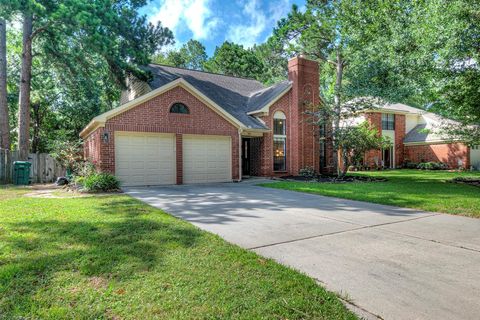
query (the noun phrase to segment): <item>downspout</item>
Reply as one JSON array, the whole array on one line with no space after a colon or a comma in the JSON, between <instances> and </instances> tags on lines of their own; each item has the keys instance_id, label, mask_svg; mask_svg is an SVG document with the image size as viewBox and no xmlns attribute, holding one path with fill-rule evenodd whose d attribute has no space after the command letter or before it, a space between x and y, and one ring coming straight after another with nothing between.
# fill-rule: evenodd
<instances>
[{"instance_id":1,"label":"downspout","mask_svg":"<svg viewBox=\"0 0 480 320\"><path fill-rule=\"evenodd\" d=\"M238 182L241 182L242 180L242 135L243 129L239 127L238 131L239 147L238 152L239 150L238 158L239 162L238 166L239 174Z\"/></svg>"}]
</instances>

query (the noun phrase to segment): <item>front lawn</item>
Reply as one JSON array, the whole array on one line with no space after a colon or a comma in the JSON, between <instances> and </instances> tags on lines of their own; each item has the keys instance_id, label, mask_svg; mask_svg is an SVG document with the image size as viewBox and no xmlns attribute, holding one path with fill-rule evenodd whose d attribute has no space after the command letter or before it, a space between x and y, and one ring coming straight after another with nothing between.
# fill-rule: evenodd
<instances>
[{"instance_id":1,"label":"front lawn","mask_svg":"<svg viewBox=\"0 0 480 320\"><path fill-rule=\"evenodd\" d=\"M259 319L356 319L354 315L347 311L335 295L326 291L313 280L304 275L228 243L217 237L125 195L54 199L25 197L30 189L0 188L0 319Z\"/></svg>"},{"instance_id":2,"label":"front lawn","mask_svg":"<svg viewBox=\"0 0 480 320\"><path fill-rule=\"evenodd\" d=\"M354 183L322 183L300 182L281 182L262 184L267 187L305 192L335 197L371 202L396 206L413 208L430 211L461 215L480 218L480 188L472 186L449 183L446 181L459 176L474 176L479 177L480 173L464 172L464 173L441 171L397 170L389 171L376 171L355 173L359 175L388 178L388 182Z\"/></svg>"}]
</instances>

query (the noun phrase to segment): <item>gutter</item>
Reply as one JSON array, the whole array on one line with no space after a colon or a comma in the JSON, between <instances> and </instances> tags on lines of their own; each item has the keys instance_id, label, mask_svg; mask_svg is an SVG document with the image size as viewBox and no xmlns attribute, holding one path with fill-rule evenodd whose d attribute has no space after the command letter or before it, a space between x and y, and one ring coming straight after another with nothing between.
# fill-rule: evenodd
<instances>
[{"instance_id":1,"label":"gutter","mask_svg":"<svg viewBox=\"0 0 480 320\"><path fill-rule=\"evenodd\" d=\"M242 180L242 135L243 129L239 128L238 131L239 146L238 147L239 152L238 156L239 162L238 166L239 174L238 182L241 182Z\"/></svg>"},{"instance_id":2,"label":"gutter","mask_svg":"<svg viewBox=\"0 0 480 320\"><path fill-rule=\"evenodd\" d=\"M456 140L432 140L428 141L412 142L403 142L404 146L416 146L423 145L440 144L445 144L458 143L462 143L462 141Z\"/></svg>"}]
</instances>

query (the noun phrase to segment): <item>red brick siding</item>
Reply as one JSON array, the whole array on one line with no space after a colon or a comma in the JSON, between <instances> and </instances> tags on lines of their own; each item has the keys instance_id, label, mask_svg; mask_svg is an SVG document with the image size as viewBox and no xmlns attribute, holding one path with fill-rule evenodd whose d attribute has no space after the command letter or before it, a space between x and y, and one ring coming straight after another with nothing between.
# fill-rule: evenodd
<instances>
[{"instance_id":1,"label":"red brick siding","mask_svg":"<svg viewBox=\"0 0 480 320\"><path fill-rule=\"evenodd\" d=\"M180 164L183 164L183 135L177 133L175 139L176 137L176 183L179 184L183 184L183 165Z\"/></svg>"},{"instance_id":2,"label":"red brick siding","mask_svg":"<svg viewBox=\"0 0 480 320\"><path fill-rule=\"evenodd\" d=\"M401 167L404 162L404 146L403 141L405 137L405 129L406 131L405 122L405 115L400 115L396 114L395 117L395 141L391 141L394 143L395 155L395 167ZM382 150L371 150L366 153L365 158L365 164L370 167L376 167L377 165L381 165L382 155ZM366 114L366 118L368 122L372 125L382 134L382 114L377 112L375 113L370 113Z\"/></svg>"},{"instance_id":3,"label":"red brick siding","mask_svg":"<svg viewBox=\"0 0 480 320\"><path fill-rule=\"evenodd\" d=\"M93 163L97 170L101 171L110 172L114 172L109 170L105 170L105 168L109 168L111 160L106 157L106 152L105 148L109 149L109 145L111 137L109 134L107 143L103 141L102 137L105 131L105 128L100 127L92 132L88 137L84 139L84 155L85 159Z\"/></svg>"},{"instance_id":4,"label":"red brick siding","mask_svg":"<svg viewBox=\"0 0 480 320\"><path fill-rule=\"evenodd\" d=\"M453 143L451 144L435 144L427 145L405 146L405 160L416 163L425 162L442 162L447 164L451 168L459 168L459 161L461 161L464 168L470 168L470 150L466 145L459 143Z\"/></svg>"},{"instance_id":5,"label":"red brick siding","mask_svg":"<svg viewBox=\"0 0 480 320\"><path fill-rule=\"evenodd\" d=\"M115 131L147 132L166 133L175 133L177 138L183 134L218 135L230 136L232 143L232 173L233 179L239 179L239 140L237 128L198 99L186 90L180 87L176 87L137 106L108 120L104 129L100 128L89 136L86 141L93 135L94 144L100 145L100 155L95 158L99 160L98 166L100 170L115 173ZM190 114L172 114L168 111L174 102L180 102L185 104L189 108ZM103 132L103 129L109 133L109 139L108 143L103 143L98 134L94 135L96 131ZM182 176L182 163L177 163L177 175ZM179 142L177 139L177 152L183 148L179 148ZM177 153L177 160L182 158L181 154ZM182 179L177 180L179 183Z\"/></svg>"},{"instance_id":6,"label":"red brick siding","mask_svg":"<svg viewBox=\"0 0 480 320\"><path fill-rule=\"evenodd\" d=\"M402 167L402 166L404 162L404 146L403 142L405 138L406 130L406 124L405 115L395 115L395 142L394 140L395 146L395 165L397 168Z\"/></svg>"},{"instance_id":7,"label":"red brick siding","mask_svg":"<svg viewBox=\"0 0 480 320\"><path fill-rule=\"evenodd\" d=\"M371 150L366 153L364 161L366 166L367 166L374 168L380 166L381 166L382 157L382 153L381 150ZM365 115L366 117L367 122L378 130L380 135L382 134L382 118L381 113L369 113Z\"/></svg>"},{"instance_id":8,"label":"red brick siding","mask_svg":"<svg viewBox=\"0 0 480 320\"><path fill-rule=\"evenodd\" d=\"M102 127L93 132L85 139L84 144L84 158L94 164L99 168L101 159L100 157L101 145L102 141L101 140L101 134L103 131Z\"/></svg>"},{"instance_id":9,"label":"red brick siding","mask_svg":"<svg viewBox=\"0 0 480 320\"><path fill-rule=\"evenodd\" d=\"M297 131L296 126L291 117L292 113L291 108L291 90L281 98L273 105L270 108L268 115L261 118L272 131L265 133L262 139L261 139L256 147L260 150L260 156L261 162L259 171L259 175L264 176L270 176L275 175L273 168L273 120L275 112L280 111L284 113L286 117L286 129L287 133L286 150L286 172L284 172L279 174L284 175L291 172L293 164L297 155L295 151L296 146L292 137L292 132Z\"/></svg>"},{"instance_id":10,"label":"red brick siding","mask_svg":"<svg viewBox=\"0 0 480 320\"><path fill-rule=\"evenodd\" d=\"M288 63L288 79L293 82L291 93L291 111L289 119L290 125L289 135L291 142L290 146L294 154L290 164L289 170L291 174L297 175L300 169L308 166L313 168L319 173L319 141L318 126L314 125L311 116L305 113L309 109L316 108L320 102L319 95L319 67L317 62L297 57L292 59Z\"/></svg>"}]
</instances>

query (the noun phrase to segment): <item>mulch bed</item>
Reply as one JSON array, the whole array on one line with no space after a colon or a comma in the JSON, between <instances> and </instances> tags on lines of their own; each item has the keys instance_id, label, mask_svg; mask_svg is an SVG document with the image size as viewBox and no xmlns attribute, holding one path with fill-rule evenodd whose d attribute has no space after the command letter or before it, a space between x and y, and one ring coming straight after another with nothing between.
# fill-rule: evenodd
<instances>
[{"instance_id":1,"label":"mulch bed","mask_svg":"<svg viewBox=\"0 0 480 320\"><path fill-rule=\"evenodd\" d=\"M480 187L480 178L470 177L458 177L448 181L452 183L463 184L471 185L473 186Z\"/></svg>"},{"instance_id":2,"label":"mulch bed","mask_svg":"<svg viewBox=\"0 0 480 320\"><path fill-rule=\"evenodd\" d=\"M361 176L346 176L342 178L338 178L337 176L320 175L315 177L295 176L284 176L279 179L289 181L306 182L329 183L339 183L360 182L384 182L388 180L385 178L380 178Z\"/></svg>"}]
</instances>

